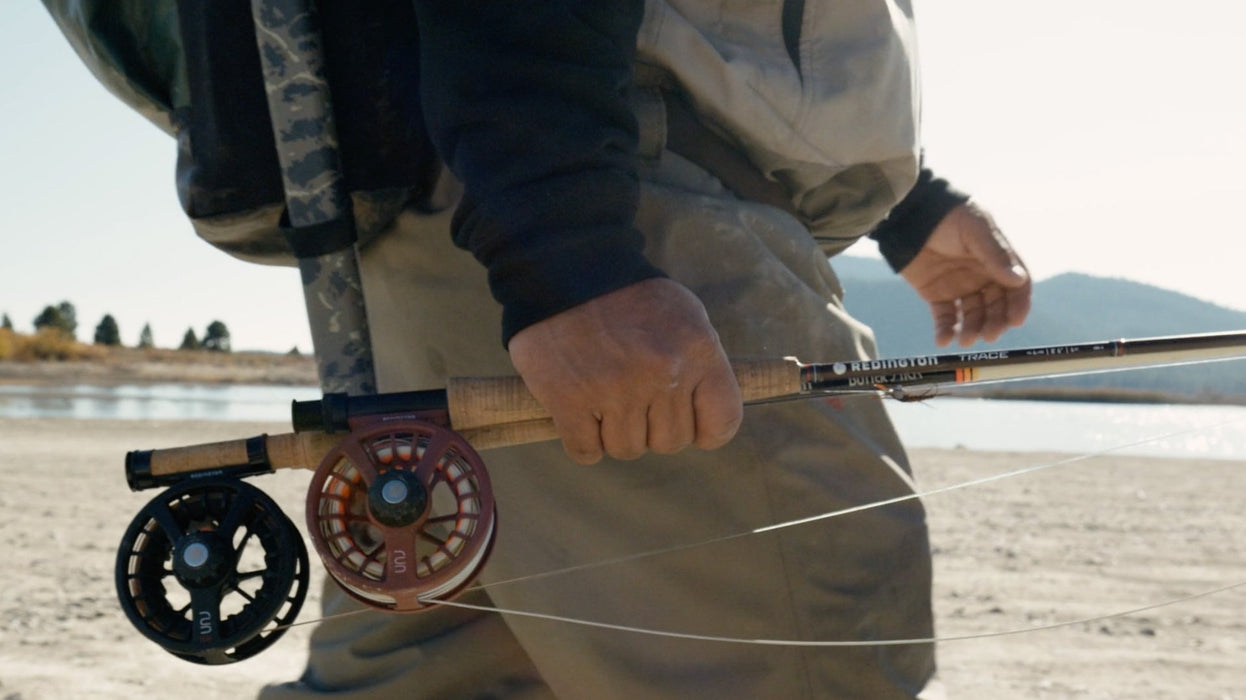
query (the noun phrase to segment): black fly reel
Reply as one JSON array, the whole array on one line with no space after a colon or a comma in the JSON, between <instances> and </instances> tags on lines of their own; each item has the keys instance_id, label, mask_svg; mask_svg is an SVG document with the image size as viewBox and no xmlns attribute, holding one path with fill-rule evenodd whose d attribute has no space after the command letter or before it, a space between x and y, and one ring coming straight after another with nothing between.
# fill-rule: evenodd
<instances>
[{"instance_id":1,"label":"black fly reel","mask_svg":"<svg viewBox=\"0 0 1246 700\"><path fill-rule=\"evenodd\" d=\"M307 593L309 573L308 554L300 533L272 499L255 487L236 479L206 481L193 479L170 488L149 502L135 517L122 538L116 565L116 586L121 605L137 630L173 655L198 664L225 664L243 660L259 653L279 639L298 614Z\"/></svg>"}]
</instances>

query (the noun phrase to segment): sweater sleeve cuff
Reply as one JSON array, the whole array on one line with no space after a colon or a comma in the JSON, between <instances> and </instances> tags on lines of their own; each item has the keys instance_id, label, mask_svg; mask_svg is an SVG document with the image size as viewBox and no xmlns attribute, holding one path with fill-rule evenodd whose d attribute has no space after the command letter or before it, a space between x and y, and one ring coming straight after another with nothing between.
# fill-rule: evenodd
<instances>
[{"instance_id":1,"label":"sweater sleeve cuff","mask_svg":"<svg viewBox=\"0 0 1246 700\"><path fill-rule=\"evenodd\" d=\"M460 235L472 233L477 243L473 251L487 269L492 295L503 305L503 343L528 326L594 298L646 279L665 275L644 256L644 238L630 224L635 207L635 184L626 173L602 171L550 178L483 199L474 199L469 192L461 202L452 226ZM533 208L534 200L548 206Z\"/></svg>"},{"instance_id":2,"label":"sweater sleeve cuff","mask_svg":"<svg viewBox=\"0 0 1246 700\"><path fill-rule=\"evenodd\" d=\"M547 251L544 246L535 246L495 263L489 270L490 287L496 298L503 300L502 339L505 347L515 334L527 327L551 316L637 282L665 275L630 245L616 243L610 239L626 237L617 235L622 232L587 231L559 242L557 251Z\"/></svg>"},{"instance_id":3,"label":"sweater sleeve cuff","mask_svg":"<svg viewBox=\"0 0 1246 700\"><path fill-rule=\"evenodd\" d=\"M931 169L923 167L915 184L902 201L893 208L886 219L880 223L870 235L879 245L880 253L895 272L900 272L909 264L922 248L940 221L953 209L969 200L968 195L955 189L944 179L935 177Z\"/></svg>"}]
</instances>

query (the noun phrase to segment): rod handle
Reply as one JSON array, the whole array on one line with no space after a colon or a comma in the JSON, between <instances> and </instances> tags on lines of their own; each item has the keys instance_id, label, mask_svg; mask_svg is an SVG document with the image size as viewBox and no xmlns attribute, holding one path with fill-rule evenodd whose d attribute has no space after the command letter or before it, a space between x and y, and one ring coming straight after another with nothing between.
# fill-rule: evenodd
<instances>
[{"instance_id":1,"label":"rod handle","mask_svg":"<svg viewBox=\"0 0 1246 700\"><path fill-rule=\"evenodd\" d=\"M231 476L247 476L287 468L315 468L326 453L340 440L340 436L310 432L258 436L250 438L152 450L140 450L126 453L125 468L127 482L134 491L171 484L184 474L217 472Z\"/></svg>"},{"instance_id":2,"label":"rod handle","mask_svg":"<svg viewBox=\"0 0 1246 700\"><path fill-rule=\"evenodd\" d=\"M342 436L314 430L227 441L127 453L126 480L136 490L170 483L178 475L216 470L236 475L247 475L288 468L314 469ZM480 450L556 439L557 433L549 416L527 389L520 377L452 378L447 389L451 425L476 449ZM801 365L792 358L736 361L733 365L745 402L798 394L801 387Z\"/></svg>"},{"instance_id":3,"label":"rod handle","mask_svg":"<svg viewBox=\"0 0 1246 700\"><path fill-rule=\"evenodd\" d=\"M453 378L448 382L447 395L451 425L460 434L478 428L548 419L549 415L532 395L518 376L497 377ZM800 393L801 388L801 364L793 358L735 360L732 365L745 402L768 399Z\"/></svg>"}]
</instances>

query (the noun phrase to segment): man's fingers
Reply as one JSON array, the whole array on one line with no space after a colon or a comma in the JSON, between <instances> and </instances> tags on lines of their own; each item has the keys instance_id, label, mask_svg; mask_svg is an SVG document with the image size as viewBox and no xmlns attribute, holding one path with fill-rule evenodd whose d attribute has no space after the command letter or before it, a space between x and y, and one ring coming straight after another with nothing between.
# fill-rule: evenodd
<instances>
[{"instance_id":1,"label":"man's fingers","mask_svg":"<svg viewBox=\"0 0 1246 700\"><path fill-rule=\"evenodd\" d=\"M1028 279L1025 284L1019 287L1006 290L1005 295L1007 306L1007 324L1012 327L1018 327L1023 325L1031 309L1032 295L1032 286Z\"/></svg>"},{"instance_id":2,"label":"man's fingers","mask_svg":"<svg viewBox=\"0 0 1246 700\"><path fill-rule=\"evenodd\" d=\"M985 304L981 293L973 293L960 298L960 315L959 344L963 347L967 347L973 344L982 332L986 317Z\"/></svg>"},{"instance_id":3,"label":"man's fingers","mask_svg":"<svg viewBox=\"0 0 1246 700\"><path fill-rule=\"evenodd\" d=\"M663 454L673 454L693 444L704 449L712 449L723 445L733 437L742 420L742 403L734 376L728 368L726 377L720 374L715 378L701 383L693 396L678 392L656 396L647 410L605 410L599 420L591 414L581 414L578 419L562 416L556 422L567 453L576 462L585 465L595 464L605 456L620 460L638 459L649 450Z\"/></svg>"},{"instance_id":4,"label":"man's fingers","mask_svg":"<svg viewBox=\"0 0 1246 700\"><path fill-rule=\"evenodd\" d=\"M944 347L951 343L955 337L959 318L958 308L955 302L932 302L930 305L934 328L935 342L938 347Z\"/></svg>"},{"instance_id":5,"label":"man's fingers","mask_svg":"<svg viewBox=\"0 0 1246 700\"><path fill-rule=\"evenodd\" d=\"M695 413L695 433L694 444L701 449L715 449L727 443L737 432L743 417L741 393L732 370L724 359L721 368L706 376L697 386L693 394L692 401Z\"/></svg>"},{"instance_id":6,"label":"man's fingers","mask_svg":"<svg viewBox=\"0 0 1246 700\"><path fill-rule=\"evenodd\" d=\"M696 419L691 397L682 392L661 397L650 406L647 419L649 449L661 454L673 454L692 444L695 438Z\"/></svg>"},{"instance_id":7,"label":"man's fingers","mask_svg":"<svg viewBox=\"0 0 1246 700\"><path fill-rule=\"evenodd\" d=\"M646 452L648 441L648 421L646 407L641 406L636 408L616 410L614 413L607 411L601 421L601 444L606 454L615 459L624 460L633 460L639 458Z\"/></svg>"},{"instance_id":8,"label":"man's fingers","mask_svg":"<svg viewBox=\"0 0 1246 700\"><path fill-rule=\"evenodd\" d=\"M585 413L573 415L555 415L555 425L562 440L565 451L572 460L583 465L593 464L601 460L604 455L604 448L602 443L600 422L591 414Z\"/></svg>"},{"instance_id":9,"label":"man's fingers","mask_svg":"<svg viewBox=\"0 0 1246 700\"><path fill-rule=\"evenodd\" d=\"M991 284L984 288L981 293L984 305L984 317L980 335L986 342L993 342L999 339L1008 327L1008 302L1007 297L1003 289L997 285Z\"/></svg>"}]
</instances>

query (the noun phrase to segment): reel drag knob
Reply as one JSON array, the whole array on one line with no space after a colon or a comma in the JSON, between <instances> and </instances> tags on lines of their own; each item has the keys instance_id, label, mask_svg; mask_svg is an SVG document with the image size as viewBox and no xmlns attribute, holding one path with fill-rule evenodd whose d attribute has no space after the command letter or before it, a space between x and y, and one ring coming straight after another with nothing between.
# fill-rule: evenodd
<instances>
[{"instance_id":1,"label":"reel drag knob","mask_svg":"<svg viewBox=\"0 0 1246 700\"><path fill-rule=\"evenodd\" d=\"M298 614L307 592L309 571L306 549L295 526L261 490L237 480L208 482L191 482L170 488L150 501L136 516L122 538L116 565L116 588L122 608L138 631L174 655L197 664L224 664L250 658L278 640Z\"/></svg>"},{"instance_id":2,"label":"reel drag knob","mask_svg":"<svg viewBox=\"0 0 1246 700\"><path fill-rule=\"evenodd\" d=\"M310 537L330 576L352 596L370 606L399 613L426 609L433 601L454 596L473 580L487 559L495 537L496 514L491 485L481 459L464 439L448 429L419 420L409 419L373 423L356 429L325 455L310 484L306 510Z\"/></svg>"},{"instance_id":3,"label":"reel drag knob","mask_svg":"<svg viewBox=\"0 0 1246 700\"><path fill-rule=\"evenodd\" d=\"M172 554L172 569L178 581L189 587L208 587L220 584L232 568L232 549L212 532L196 532L188 535L175 544Z\"/></svg>"},{"instance_id":4,"label":"reel drag knob","mask_svg":"<svg viewBox=\"0 0 1246 700\"><path fill-rule=\"evenodd\" d=\"M371 515L378 523L390 527L404 527L414 524L426 514L428 503L428 491L415 473L406 470L394 469L379 476L368 489L368 504Z\"/></svg>"}]
</instances>

